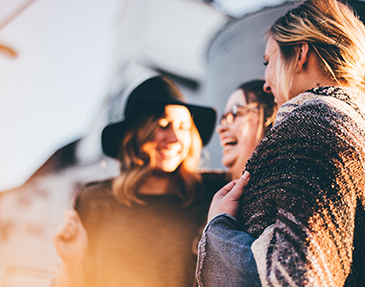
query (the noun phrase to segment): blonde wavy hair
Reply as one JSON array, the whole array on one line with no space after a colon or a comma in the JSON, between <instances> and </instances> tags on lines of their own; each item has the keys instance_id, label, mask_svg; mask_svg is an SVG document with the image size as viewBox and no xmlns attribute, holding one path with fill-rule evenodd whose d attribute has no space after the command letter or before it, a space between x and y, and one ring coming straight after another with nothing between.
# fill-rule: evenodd
<instances>
[{"instance_id":1,"label":"blonde wavy hair","mask_svg":"<svg viewBox=\"0 0 365 287\"><path fill-rule=\"evenodd\" d=\"M153 146L153 139L159 124L160 115L149 115L146 119L142 120L135 126L129 128L126 132L120 145L120 151L117 159L121 162L121 174L113 180L112 187L112 191L118 201L130 207L133 203L142 204L146 203L137 197L139 190L147 177L151 175L155 164L145 150L149 147ZM201 177L197 171L199 166L202 143L199 133L191 117L192 124L191 133L192 142L187 156L176 170L170 176L170 181L173 186L170 190L174 192L182 201L185 206L190 205L198 195L199 187L201 183Z\"/></svg>"},{"instance_id":2,"label":"blonde wavy hair","mask_svg":"<svg viewBox=\"0 0 365 287\"><path fill-rule=\"evenodd\" d=\"M320 61L323 72L339 83L365 93L365 27L351 8L345 4L335 0L307 0L297 7L289 11L283 16L276 20L267 33L267 36L271 36L278 44L280 48L280 53L279 62L277 66L277 80L282 93L288 101L288 92L292 79L287 75L292 75L298 60L299 45L305 43L316 53Z\"/></svg>"}]
</instances>

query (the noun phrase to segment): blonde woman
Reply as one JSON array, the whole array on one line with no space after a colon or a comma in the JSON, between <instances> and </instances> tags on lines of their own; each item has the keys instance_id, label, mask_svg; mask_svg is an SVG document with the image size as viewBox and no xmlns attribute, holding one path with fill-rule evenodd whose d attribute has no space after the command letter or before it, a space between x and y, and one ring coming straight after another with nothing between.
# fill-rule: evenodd
<instances>
[{"instance_id":1,"label":"blonde woman","mask_svg":"<svg viewBox=\"0 0 365 287\"><path fill-rule=\"evenodd\" d=\"M222 147L222 164L227 167L232 179L238 179L242 174L248 159L258 144L269 129L273 126L277 110L273 94L264 92L263 88L264 80L253 80L244 83L234 90L234 91L227 100L225 112L222 116L216 130L218 132L220 143Z\"/></svg>"},{"instance_id":2,"label":"blonde woman","mask_svg":"<svg viewBox=\"0 0 365 287\"><path fill-rule=\"evenodd\" d=\"M246 172L240 180L230 183L215 195L209 213L209 222L205 229L200 243L198 277L200 286L364 286L363 275L365 268L365 77L365 27L348 6L336 0L308 0L278 19L269 30L264 58L266 67L264 89L272 92L279 107L275 125L261 142L246 165Z\"/></svg>"},{"instance_id":3,"label":"blonde woman","mask_svg":"<svg viewBox=\"0 0 365 287\"><path fill-rule=\"evenodd\" d=\"M121 172L119 176L111 180L91 184L83 190L77 199L74 211L70 211L54 240L57 251L63 261L63 269L55 286L170 286L193 287L197 247L200 231L205 222L212 195L227 182L225 174L198 172L201 147L208 142L214 129L216 113L213 109L184 103L180 93L171 81L163 77L154 77L140 84L129 96L124 115L124 120L107 126L102 133L102 142L104 153L119 160L121 164Z\"/></svg>"}]
</instances>

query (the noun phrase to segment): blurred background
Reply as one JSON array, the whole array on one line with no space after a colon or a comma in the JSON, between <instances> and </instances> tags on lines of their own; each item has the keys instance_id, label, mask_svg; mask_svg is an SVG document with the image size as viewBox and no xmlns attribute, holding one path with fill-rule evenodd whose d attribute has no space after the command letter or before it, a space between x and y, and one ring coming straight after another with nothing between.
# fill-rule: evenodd
<instances>
[{"instance_id":1,"label":"blurred background","mask_svg":"<svg viewBox=\"0 0 365 287\"><path fill-rule=\"evenodd\" d=\"M104 156L101 151L100 136L101 130L107 123L121 119L126 96L137 85L145 79L156 74L168 75L178 85L189 102L216 107L219 115L223 112L228 95L242 82L263 77L264 33L273 21L295 5L297 1L270 0L94 0L0 0L0 253L0 287L27 286L48 286L57 272L58 259L50 239L62 219L64 210L71 206L72 199L79 188L88 181L108 178L118 173L118 164L113 160ZM221 169L221 148L215 134L203 154L203 168ZM361 16L365 14L364 1L349 1Z\"/></svg>"},{"instance_id":2,"label":"blurred background","mask_svg":"<svg viewBox=\"0 0 365 287\"><path fill-rule=\"evenodd\" d=\"M116 40L117 18L122 5L120 0L91 1L83 0L71 1L19 0L0 0L0 44L6 45L17 53L13 56L0 52L0 129L2 136L0 143L0 190L11 188L24 182L57 149L78 137L85 135L104 97L111 71L113 47Z\"/></svg>"},{"instance_id":3,"label":"blurred background","mask_svg":"<svg viewBox=\"0 0 365 287\"><path fill-rule=\"evenodd\" d=\"M4 47L0 56L0 129L2 137L0 144L0 191L20 185L30 177L55 151L68 143L84 136L88 133L106 96L121 87L122 83L115 83L123 80L122 66L129 63L163 71L179 77L196 90L206 79L206 51L214 35L232 17L239 17L246 13L254 11L268 4L273 5L283 2L282 0L228 1L211 1L210 5L204 1L153 0L140 1L116 0L95 1L79 0L52 1L38 0L0 0L0 42Z\"/></svg>"}]
</instances>

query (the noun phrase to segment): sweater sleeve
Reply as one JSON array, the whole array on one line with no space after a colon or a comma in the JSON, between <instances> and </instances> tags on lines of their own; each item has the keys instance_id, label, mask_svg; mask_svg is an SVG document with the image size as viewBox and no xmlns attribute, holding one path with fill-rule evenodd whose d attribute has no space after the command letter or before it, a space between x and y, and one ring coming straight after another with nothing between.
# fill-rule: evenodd
<instances>
[{"instance_id":1,"label":"sweater sleeve","mask_svg":"<svg viewBox=\"0 0 365 287\"><path fill-rule=\"evenodd\" d=\"M358 196L364 186L364 173L360 153L359 140L349 128L349 117L342 115L324 103L319 102L314 105L304 106L293 112L272 130L256 150L247 166L251 174L250 182L242 197L242 206L240 214L241 229L258 238L252 248L257 264L262 286L343 286L351 270L353 255L353 243Z\"/></svg>"}]
</instances>

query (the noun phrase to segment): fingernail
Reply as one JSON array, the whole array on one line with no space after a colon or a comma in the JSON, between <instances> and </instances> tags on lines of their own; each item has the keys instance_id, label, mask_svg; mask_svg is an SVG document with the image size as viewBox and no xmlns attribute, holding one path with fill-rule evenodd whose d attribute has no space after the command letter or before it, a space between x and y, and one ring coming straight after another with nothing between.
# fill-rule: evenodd
<instances>
[{"instance_id":1,"label":"fingernail","mask_svg":"<svg viewBox=\"0 0 365 287\"><path fill-rule=\"evenodd\" d=\"M244 171L243 176L242 174L242 178L247 179L250 177L250 173L248 171Z\"/></svg>"}]
</instances>

